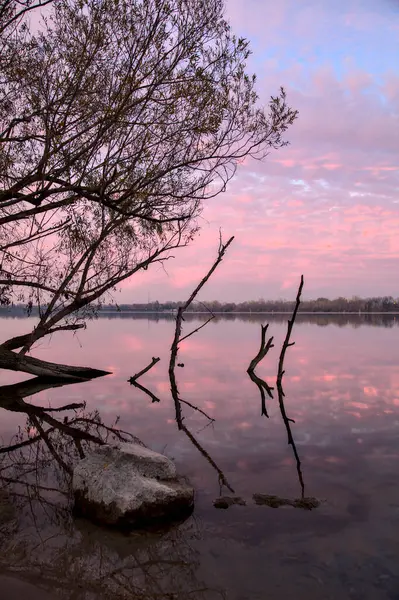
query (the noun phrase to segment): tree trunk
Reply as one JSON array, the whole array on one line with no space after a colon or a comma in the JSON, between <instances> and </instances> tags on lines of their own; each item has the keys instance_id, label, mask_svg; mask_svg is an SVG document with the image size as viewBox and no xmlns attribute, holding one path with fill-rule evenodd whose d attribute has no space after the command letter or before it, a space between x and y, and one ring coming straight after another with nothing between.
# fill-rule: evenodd
<instances>
[{"instance_id":1,"label":"tree trunk","mask_svg":"<svg viewBox=\"0 0 399 600\"><path fill-rule=\"evenodd\" d=\"M79 367L59 364L46 361L25 355L18 354L9 350L3 346L0 346L0 368L27 373L41 377L52 377L60 379L66 379L85 380L106 375L111 373L106 371L84 367Z\"/></svg>"}]
</instances>

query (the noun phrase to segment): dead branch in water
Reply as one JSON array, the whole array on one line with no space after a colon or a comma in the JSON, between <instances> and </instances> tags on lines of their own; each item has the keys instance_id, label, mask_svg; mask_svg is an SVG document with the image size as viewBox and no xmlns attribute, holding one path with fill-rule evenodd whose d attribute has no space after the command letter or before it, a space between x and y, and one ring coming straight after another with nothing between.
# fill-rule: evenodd
<instances>
[{"instance_id":1,"label":"dead branch in water","mask_svg":"<svg viewBox=\"0 0 399 600\"><path fill-rule=\"evenodd\" d=\"M185 404L194 410L199 412L206 417L209 421L211 423L215 421L215 419L211 417L204 411L197 406L193 404L186 400L179 398L179 402Z\"/></svg>"},{"instance_id":2,"label":"dead branch in water","mask_svg":"<svg viewBox=\"0 0 399 600\"><path fill-rule=\"evenodd\" d=\"M141 384L136 381L130 381L131 385L132 385L146 394L151 398L152 403L158 402L159 404L160 400L160 399L147 388Z\"/></svg>"},{"instance_id":3,"label":"dead branch in water","mask_svg":"<svg viewBox=\"0 0 399 600\"><path fill-rule=\"evenodd\" d=\"M257 376L253 370L247 370L248 374L250 378L257 386L260 392L261 398L261 415L264 416L269 417L267 410L266 403L266 397L265 392L268 394L269 398L273 399L272 390L275 388L270 387L263 379Z\"/></svg>"},{"instance_id":4,"label":"dead branch in water","mask_svg":"<svg viewBox=\"0 0 399 600\"><path fill-rule=\"evenodd\" d=\"M180 429L184 432L193 444L206 459L209 463L215 470L218 474L218 479L220 487L219 495L222 495L222 487L225 486L231 493L235 493L233 489L228 482L222 470L218 466L206 450L202 447L198 441L188 429L185 425L181 425Z\"/></svg>"},{"instance_id":5,"label":"dead branch in water","mask_svg":"<svg viewBox=\"0 0 399 600\"><path fill-rule=\"evenodd\" d=\"M152 357L152 359L150 363L144 368L140 371L131 377L130 377L128 381L130 384L134 384L138 378L145 374L147 372L156 364L160 361L160 357Z\"/></svg>"},{"instance_id":6,"label":"dead branch in water","mask_svg":"<svg viewBox=\"0 0 399 600\"><path fill-rule=\"evenodd\" d=\"M300 299L304 283L303 275L301 275L301 279L297 294L295 307L291 318L288 322L287 332L283 344L280 355L278 367L277 379L276 383L277 387L278 397L281 414L287 431L288 439L288 444L292 447L296 463L297 471L302 493L302 500L304 497L305 489L301 467L301 463L291 429L290 423L296 423L293 419L288 418L285 408L284 399L285 395L282 383L284 372L284 361L287 348L295 344L295 342L290 342L291 335L300 303Z\"/></svg>"},{"instance_id":7,"label":"dead branch in water","mask_svg":"<svg viewBox=\"0 0 399 600\"><path fill-rule=\"evenodd\" d=\"M256 356L252 360L247 370L248 373L253 372L256 367L261 360L265 357L269 350L269 349L274 347L273 340L273 335L266 343L266 335L269 324L261 325L261 343L260 348Z\"/></svg>"},{"instance_id":8,"label":"dead branch in water","mask_svg":"<svg viewBox=\"0 0 399 600\"><path fill-rule=\"evenodd\" d=\"M281 382L277 386L279 405L283 421L285 425L288 437L288 443L292 448L296 463L296 467L299 481L301 489L301 498L303 499L305 496L305 488L303 476L301 466L301 462L296 446L293 436L290 423L296 423L293 419L288 418L285 408L284 399L285 394L284 393Z\"/></svg>"},{"instance_id":9,"label":"dead branch in water","mask_svg":"<svg viewBox=\"0 0 399 600\"><path fill-rule=\"evenodd\" d=\"M289 340L291 335L300 303L301 295L304 283L304 279L302 274L292 316L288 323L287 332L281 349L278 366L277 379L277 389L280 412L288 435L288 443L292 448L296 463L296 467L301 490L301 501L305 500L305 487L301 467L301 463L292 432L290 424L296 422L287 416L284 401L285 396L282 383L284 372L284 361L287 348L295 344ZM261 414L267 416L266 400L265 391L272 400L273 399L272 388L262 379L255 374L254 369L258 364L266 355L271 347L275 346L272 344L273 336L266 342L266 336L268 325L261 325L261 343L260 348L257 354L252 360L247 370L248 374L251 379L257 386L260 391L262 404ZM265 496L265 498L278 498L274 496ZM292 502L286 501L285 504Z\"/></svg>"},{"instance_id":10,"label":"dead branch in water","mask_svg":"<svg viewBox=\"0 0 399 600\"><path fill-rule=\"evenodd\" d=\"M182 420L181 401L179 394L175 373L176 361L180 342L184 339L186 339L198 331L214 318L213 314L206 322L185 336L181 337L182 329L183 314L195 299L198 293L209 279L223 258L227 249L233 240L233 235L224 245L220 236L218 255L212 266L194 290L186 302L178 308L176 319L175 332L171 347L169 367L168 370L172 396L175 404L176 420L180 430L182 427Z\"/></svg>"},{"instance_id":11,"label":"dead branch in water","mask_svg":"<svg viewBox=\"0 0 399 600\"><path fill-rule=\"evenodd\" d=\"M255 368L258 364L266 355L270 349L274 347L273 342L273 335L266 343L266 335L269 324L261 325L261 341L260 348L256 356L252 359L248 368L247 372L252 381L257 385L261 395L261 415L268 417L265 392L266 392L271 399L273 399L272 391L273 389L262 379L257 376L254 371Z\"/></svg>"},{"instance_id":12,"label":"dead branch in water","mask_svg":"<svg viewBox=\"0 0 399 600\"><path fill-rule=\"evenodd\" d=\"M215 420L211 417L200 408L187 401L180 398L175 373L175 369L179 347L179 343L186 339L207 325L215 316L210 309L206 307L211 316L201 325L186 335L182 336L182 328L183 314L195 299L198 294L222 260L228 247L235 237L231 237L224 245L220 235L220 239L217 257L209 271L200 282L192 293L189 298L177 311L174 337L171 348L169 367L169 377L172 397L175 405L175 415L177 424L179 430L183 431L192 443L206 459L217 473L221 496L223 485L231 492L235 492L228 482L223 472L208 453L183 423L183 419L181 405L183 403L202 414L209 420L209 424Z\"/></svg>"},{"instance_id":13,"label":"dead branch in water","mask_svg":"<svg viewBox=\"0 0 399 600\"><path fill-rule=\"evenodd\" d=\"M291 319L288 320L288 324L286 336L284 340L279 359L277 381L281 383L284 373L284 361L287 348L294 345L296 342L290 342L290 338L293 327L300 303L300 299L304 283L303 275L301 275L300 285L299 286L296 299L296 302Z\"/></svg>"}]
</instances>

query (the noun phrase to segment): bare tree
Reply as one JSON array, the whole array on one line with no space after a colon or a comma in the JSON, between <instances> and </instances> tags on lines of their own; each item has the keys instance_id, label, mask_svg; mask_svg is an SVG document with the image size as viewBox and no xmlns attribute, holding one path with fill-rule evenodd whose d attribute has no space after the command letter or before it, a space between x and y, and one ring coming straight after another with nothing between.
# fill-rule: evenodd
<instances>
[{"instance_id":1,"label":"bare tree","mask_svg":"<svg viewBox=\"0 0 399 600\"><path fill-rule=\"evenodd\" d=\"M8 35L11 29L21 24L22 20L27 17L30 12L36 9L44 8L46 5L51 4L54 0L39 0L35 1L31 0L2 0L0 7L0 34L1 36L7 29Z\"/></svg>"},{"instance_id":2,"label":"bare tree","mask_svg":"<svg viewBox=\"0 0 399 600\"><path fill-rule=\"evenodd\" d=\"M69 369L34 363L27 354L38 339L58 331L82 327L89 306L95 308L107 292L114 291L125 278L169 258L171 251L188 244L195 235L203 202L223 191L244 157L264 158L270 150L285 146L283 135L298 114L287 105L284 90L271 99L266 109L259 107L254 78L246 74L246 61L250 52L247 40L236 38L224 18L222 0L146 0L54 0L49 14L33 32L23 11L37 12L45 2L24 5L7 0L7 17L0 32L0 303L18 300L39 306L40 321L32 332L4 342L0 348L0 366L38 374L69 375Z\"/></svg>"}]
</instances>

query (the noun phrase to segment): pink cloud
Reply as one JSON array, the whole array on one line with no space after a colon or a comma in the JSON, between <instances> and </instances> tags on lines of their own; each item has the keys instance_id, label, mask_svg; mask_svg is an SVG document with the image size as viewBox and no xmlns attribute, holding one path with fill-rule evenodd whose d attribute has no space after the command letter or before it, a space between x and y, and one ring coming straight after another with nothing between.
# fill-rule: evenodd
<instances>
[{"instance_id":1,"label":"pink cloud","mask_svg":"<svg viewBox=\"0 0 399 600\"><path fill-rule=\"evenodd\" d=\"M258 86L261 103L265 104L282 83L287 89L289 103L299 110L299 118L288 133L291 145L277 152L271 152L264 162L245 160L225 193L206 204L201 221L202 231L191 247L176 253L176 259L165 264L166 273L157 265L137 275L124 285L122 296L125 300L147 301L148 293L160 300L185 298L214 261L221 226L225 237L236 235L235 240L222 264L201 294L202 299L241 300L260 297L292 296L301 273L306 274L305 294L312 296L399 294L399 281L396 276L399 253L399 168L398 164L399 74L379 48L384 40L371 38L378 23L386 33L392 22L388 7L378 8L369 0L361 8L358 2L323 4L312 0L299 10L297 2L286 0L266 6L258 0L251 0L245 5L238 0L228 0L227 11L233 27L253 39L255 49L251 66L258 74ZM352 51L353 35L364 52L373 50L376 60L383 60L386 69L375 75ZM334 54L334 31L342 33L342 52ZM296 38L298 51L293 54L291 45ZM324 59L319 58L317 48L322 48Z\"/></svg>"}]
</instances>

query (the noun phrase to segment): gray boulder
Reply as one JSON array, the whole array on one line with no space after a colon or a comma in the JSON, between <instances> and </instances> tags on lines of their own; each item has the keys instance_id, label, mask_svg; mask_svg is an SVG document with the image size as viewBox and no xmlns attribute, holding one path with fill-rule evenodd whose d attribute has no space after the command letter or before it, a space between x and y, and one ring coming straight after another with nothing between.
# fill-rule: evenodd
<instances>
[{"instance_id":1,"label":"gray boulder","mask_svg":"<svg viewBox=\"0 0 399 600\"><path fill-rule=\"evenodd\" d=\"M77 516L82 516L98 523L122 527L140 528L162 521L180 520L191 514L194 502L194 490L183 478L178 476L173 462L165 456L136 443L119 443L112 446L108 445L102 446L76 464L73 474L73 487L75 502L74 511Z\"/></svg>"}]
</instances>

